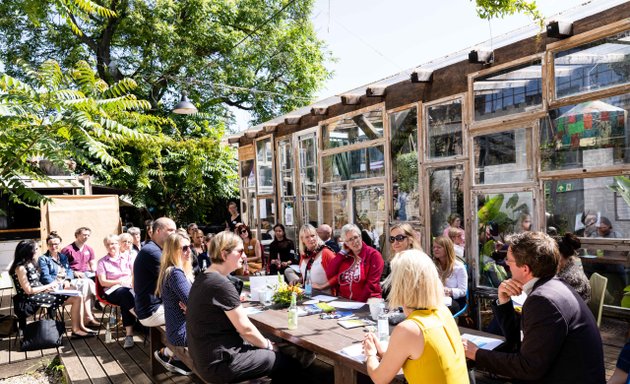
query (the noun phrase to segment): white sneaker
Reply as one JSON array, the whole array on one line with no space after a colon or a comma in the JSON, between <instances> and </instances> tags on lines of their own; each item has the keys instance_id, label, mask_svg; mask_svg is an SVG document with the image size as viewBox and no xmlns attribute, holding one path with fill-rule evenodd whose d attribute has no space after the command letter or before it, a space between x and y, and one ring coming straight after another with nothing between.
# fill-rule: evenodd
<instances>
[{"instance_id":1,"label":"white sneaker","mask_svg":"<svg viewBox=\"0 0 630 384\"><path fill-rule=\"evenodd\" d=\"M132 348L133 347L135 343L134 342L133 336L126 336L124 340L123 348L126 349Z\"/></svg>"}]
</instances>

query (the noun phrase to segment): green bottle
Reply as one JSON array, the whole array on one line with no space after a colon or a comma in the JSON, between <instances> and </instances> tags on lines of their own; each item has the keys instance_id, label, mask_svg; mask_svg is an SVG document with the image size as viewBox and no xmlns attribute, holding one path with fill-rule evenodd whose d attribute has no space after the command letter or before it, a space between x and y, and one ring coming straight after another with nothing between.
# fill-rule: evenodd
<instances>
[{"instance_id":1,"label":"green bottle","mask_svg":"<svg viewBox=\"0 0 630 384\"><path fill-rule=\"evenodd\" d=\"M291 296L291 302L288 311L288 329L291 330L297 329L298 325L298 308L296 302L297 298L295 292L293 292Z\"/></svg>"}]
</instances>

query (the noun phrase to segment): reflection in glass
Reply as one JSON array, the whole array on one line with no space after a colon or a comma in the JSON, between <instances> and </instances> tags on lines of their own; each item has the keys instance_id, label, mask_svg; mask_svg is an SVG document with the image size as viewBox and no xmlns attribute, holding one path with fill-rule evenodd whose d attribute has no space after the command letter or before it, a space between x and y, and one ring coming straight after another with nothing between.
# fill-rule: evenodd
<instances>
[{"instance_id":1,"label":"reflection in glass","mask_svg":"<svg viewBox=\"0 0 630 384\"><path fill-rule=\"evenodd\" d=\"M578 252L587 277L596 272L608 278L608 282L605 303L617 306L621 305L625 287L630 283L630 256L628 246L614 242L630 238L630 189L622 189L630 186L630 177L620 176L544 181L544 188L548 231L557 231L558 236L570 231L582 238L582 249ZM604 245L600 240L611 240ZM589 243L594 240L598 243Z\"/></svg>"},{"instance_id":2,"label":"reflection in glass","mask_svg":"<svg viewBox=\"0 0 630 384\"><path fill-rule=\"evenodd\" d=\"M269 194L273 193L273 176L272 157L271 138L267 138L256 142L257 159L257 172L256 172L258 179L258 194Z\"/></svg>"},{"instance_id":3,"label":"reflection in glass","mask_svg":"<svg viewBox=\"0 0 630 384\"><path fill-rule=\"evenodd\" d=\"M630 30L592 42L564 51L554 53L554 64L556 94L557 98L580 94L619 85L630 83Z\"/></svg>"},{"instance_id":4,"label":"reflection in glass","mask_svg":"<svg viewBox=\"0 0 630 384\"><path fill-rule=\"evenodd\" d=\"M347 208L348 197L347 194L347 187L344 185L336 185L332 186L328 186L322 187L322 195L323 223L329 224L333 228L335 235L339 235L342 226L348 223Z\"/></svg>"},{"instance_id":5,"label":"reflection in glass","mask_svg":"<svg viewBox=\"0 0 630 384\"><path fill-rule=\"evenodd\" d=\"M533 216L533 194L529 192L517 192L515 193L497 193L477 196L476 202L477 210L476 219L479 244L479 285L497 288L501 281L509 277L509 269L505 261L507 250L505 243L505 238L508 234L522 231L520 223L524 215Z\"/></svg>"},{"instance_id":6,"label":"reflection in glass","mask_svg":"<svg viewBox=\"0 0 630 384\"><path fill-rule=\"evenodd\" d=\"M260 228L267 231L275 225L276 221L276 215L274 199L258 199L259 217L261 222L260 224Z\"/></svg>"},{"instance_id":7,"label":"reflection in glass","mask_svg":"<svg viewBox=\"0 0 630 384\"><path fill-rule=\"evenodd\" d=\"M527 111L542 104L542 68L540 59L527 64L475 79L473 84L475 121L481 121L489 119Z\"/></svg>"},{"instance_id":8,"label":"reflection in glass","mask_svg":"<svg viewBox=\"0 0 630 384\"><path fill-rule=\"evenodd\" d=\"M401 111L390 114L391 144L390 142L392 173L393 219L403 221L420 220L420 206L418 180L418 170L417 107Z\"/></svg>"},{"instance_id":9,"label":"reflection in glass","mask_svg":"<svg viewBox=\"0 0 630 384\"><path fill-rule=\"evenodd\" d=\"M430 194L429 199L431 202L431 233L432 237L441 236L444 230L448 225L448 217L455 212L464 218L464 203L463 196L464 178L462 166L451 166L453 167L437 168L429 171Z\"/></svg>"},{"instance_id":10,"label":"reflection in glass","mask_svg":"<svg viewBox=\"0 0 630 384\"><path fill-rule=\"evenodd\" d=\"M372 246L380 251L383 244L380 242L383 232L386 219L385 208L385 195L384 186L382 185L376 185L353 187L354 222L362 231L366 231L372 241Z\"/></svg>"},{"instance_id":11,"label":"reflection in glass","mask_svg":"<svg viewBox=\"0 0 630 384\"><path fill-rule=\"evenodd\" d=\"M453 156L462 154L462 102L460 98L446 103L427 107L428 135L429 156L432 158Z\"/></svg>"},{"instance_id":12,"label":"reflection in glass","mask_svg":"<svg viewBox=\"0 0 630 384\"><path fill-rule=\"evenodd\" d=\"M475 184L497 184L519 182L531 180L533 176L531 136L531 128L520 128L514 130L477 136L473 140L473 149L475 160Z\"/></svg>"},{"instance_id":13,"label":"reflection in glass","mask_svg":"<svg viewBox=\"0 0 630 384\"><path fill-rule=\"evenodd\" d=\"M241 161L241 178L245 180L244 186L252 188L256 187L255 186L254 159L249 160Z\"/></svg>"},{"instance_id":14,"label":"reflection in glass","mask_svg":"<svg viewBox=\"0 0 630 384\"><path fill-rule=\"evenodd\" d=\"M298 170L300 174L300 180L302 203L302 223L310 223L317 227L319 223L317 204L318 199L317 180L317 167L316 144L316 135L313 133L298 138L299 163Z\"/></svg>"},{"instance_id":15,"label":"reflection in glass","mask_svg":"<svg viewBox=\"0 0 630 384\"><path fill-rule=\"evenodd\" d=\"M330 155L322 158L323 168L324 182L342 181L384 176L384 146L376 146L362 149Z\"/></svg>"},{"instance_id":16,"label":"reflection in glass","mask_svg":"<svg viewBox=\"0 0 630 384\"><path fill-rule=\"evenodd\" d=\"M542 119L540 127L542 171L617 165L630 162L630 125L628 118L630 107L630 93L599 100L594 100L550 110L547 118Z\"/></svg>"},{"instance_id":17,"label":"reflection in glass","mask_svg":"<svg viewBox=\"0 0 630 384\"><path fill-rule=\"evenodd\" d=\"M383 117L382 110L378 109L355 116L336 121L327 125L323 126L322 131L324 149L334 148L372 140L378 139L383 137Z\"/></svg>"}]
</instances>

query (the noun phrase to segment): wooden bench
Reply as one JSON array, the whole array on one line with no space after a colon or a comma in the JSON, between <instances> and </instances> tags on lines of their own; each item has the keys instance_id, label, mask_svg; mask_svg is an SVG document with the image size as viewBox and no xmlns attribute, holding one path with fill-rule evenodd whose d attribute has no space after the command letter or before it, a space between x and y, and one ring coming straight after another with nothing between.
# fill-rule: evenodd
<instances>
[{"instance_id":1,"label":"wooden bench","mask_svg":"<svg viewBox=\"0 0 630 384\"><path fill-rule=\"evenodd\" d=\"M184 363L189 368L193 371L195 377L194 381L209 384L211 384L200 377L195 370L193 360L190 355L187 347L175 346L169 343L166 337L166 331L165 326L160 326L156 327L150 327L150 345L151 373L154 377L160 373L165 372L165 369L160 362L158 362L153 351L166 347L170 349L178 359ZM250 380L238 383L239 384L260 384L269 383L269 378L263 378Z\"/></svg>"}]
</instances>

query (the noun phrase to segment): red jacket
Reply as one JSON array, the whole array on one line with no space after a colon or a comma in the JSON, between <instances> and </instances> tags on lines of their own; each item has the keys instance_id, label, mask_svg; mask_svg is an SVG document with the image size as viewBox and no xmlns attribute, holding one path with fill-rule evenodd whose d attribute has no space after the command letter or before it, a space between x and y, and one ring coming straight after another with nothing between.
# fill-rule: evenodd
<instances>
[{"instance_id":1,"label":"red jacket","mask_svg":"<svg viewBox=\"0 0 630 384\"><path fill-rule=\"evenodd\" d=\"M340 253L328 264L326 271L331 287L337 291L337 295L349 299L362 302L366 302L368 298L373 297L382 298L381 292L380 279L384 264L382 255L375 249L365 244L364 243L359 255L359 261L357 265L354 264L354 257Z\"/></svg>"}]
</instances>

